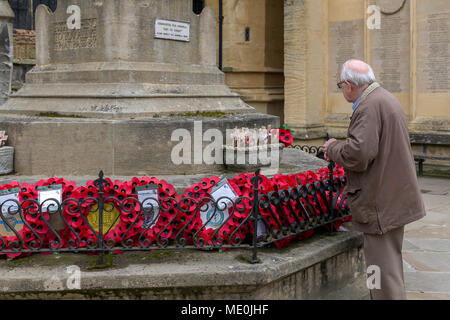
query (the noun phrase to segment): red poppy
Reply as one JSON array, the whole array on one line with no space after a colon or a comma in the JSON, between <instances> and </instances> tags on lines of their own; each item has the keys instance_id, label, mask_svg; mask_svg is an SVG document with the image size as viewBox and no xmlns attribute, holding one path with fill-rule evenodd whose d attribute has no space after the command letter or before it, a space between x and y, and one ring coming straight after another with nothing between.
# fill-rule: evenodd
<instances>
[{"instance_id":1,"label":"red poppy","mask_svg":"<svg viewBox=\"0 0 450 320\"><path fill-rule=\"evenodd\" d=\"M281 128L277 130L279 130L279 141L285 145L285 147L289 147L293 142L293 138L290 130Z\"/></svg>"}]
</instances>

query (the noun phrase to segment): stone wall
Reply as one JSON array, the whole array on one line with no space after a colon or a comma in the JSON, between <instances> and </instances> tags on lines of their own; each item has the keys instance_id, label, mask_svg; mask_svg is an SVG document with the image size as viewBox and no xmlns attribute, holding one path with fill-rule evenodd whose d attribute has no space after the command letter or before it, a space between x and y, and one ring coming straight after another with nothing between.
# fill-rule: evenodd
<instances>
[{"instance_id":1,"label":"stone wall","mask_svg":"<svg viewBox=\"0 0 450 320\"><path fill-rule=\"evenodd\" d=\"M243 1L225 0L223 4L223 70L226 75L226 83L232 89L241 95L243 100L260 112L278 116L284 121L283 105L284 101L284 86L283 67L284 61L283 48L283 1L263 0L247 0ZM210 6L215 10L217 17L217 30L219 30L219 19L218 15L219 9L218 0L207 0L206 5Z\"/></svg>"},{"instance_id":2,"label":"stone wall","mask_svg":"<svg viewBox=\"0 0 450 320\"><path fill-rule=\"evenodd\" d=\"M14 36L14 56L13 73L11 87L12 93L18 90L25 84L25 76L27 72L33 68L36 62L35 32L34 30L14 29L13 38Z\"/></svg>"},{"instance_id":3,"label":"stone wall","mask_svg":"<svg viewBox=\"0 0 450 320\"><path fill-rule=\"evenodd\" d=\"M294 137L304 143L312 142L322 143L326 133L333 137L345 138L352 110L350 105L343 97L336 85L338 72L342 63L351 58L363 59L372 65L378 81L399 99L408 118L411 133L426 135L450 135L450 110L448 106L450 95L450 11L447 0L432 0L428 1L406 0L387 1L383 0L304 0L300 1L284 0L285 18L284 28L285 74L285 120L296 132ZM444 155L450 155L450 146L431 146L428 153ZM380 8L378 26L376 12L370 9L371 4Z\"/></svg>"}]
</instances>

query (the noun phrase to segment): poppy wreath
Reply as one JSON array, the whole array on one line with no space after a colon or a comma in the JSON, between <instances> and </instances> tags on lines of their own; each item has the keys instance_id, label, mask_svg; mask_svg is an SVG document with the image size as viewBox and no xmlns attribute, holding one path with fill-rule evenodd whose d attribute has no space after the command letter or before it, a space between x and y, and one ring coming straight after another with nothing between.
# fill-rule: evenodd
<instances>
[{"instance_id":1,"label":"poppy wreath","mask_svg":"<svg viewBox=\"0 0 450 320\"><path fill-rule=\"evenodd\" d=\"M281 204L279 210L282 210L282 214L278 214L288 219L289 226L290 225L301 223L306 220L305 219L303 211L307 201L299 196L297 201L289 197L288 197L290 195L285 193L291 188L297 188L299 184L298 181L298 176L294 174L287 175L279 174L275 174L272 180L278 191L281 196L285 195L285 200L287 196L289 200L287 201L281 201ZM284 247L289 245L292 240L296 239L301 240L306 239L312 236L315 230L308 230L295 236L290 237L283 240L278 243L277 247ZM311 175L306 174L301 176L306 178L304 181L311 180Z\"/></svg>"},{"instance_id":2,"label":"poppy wreath","mask_svg":"<svg viewBox=\"0 0 450 320\"><path fill-rule=\"evenodd\" d=\"M307 206L307 208L312 208L314 212L309 212L319 217L323 214L327 214L327 206L326 204L320 195L313 196L311 193L314 191L314 184L319 181L320 182L322 181L317 173L312 171L305 171L297 175L298 184L305 187L308 192L305 200L304 198L303 204Z\"/></svg>"},{"instance_id":3,"label":"poppy wreath","mask_svg":"<svg viewBox=\"0 0 450 320\"><path fill-rule=\"evenodd\" d=\"M44 245L54 250L65 247L66 243L65 240L66 236L65 236L67 224L63 221L61 221L60 217L59 212L55 212L50 215L46 212L42 212L43 217L52 224L55 224L55 228L61 228L53 232L44 224L43 228L47 231L46 236L44 239ZM40 180L33 185L35 198L39 194L38 188L57 185L61 185L62 189L61 206L60 208L64 218L64 212L66 203L65 201L71 197L73 192L76 187L76 183L73 181L69 181L62 178L55 177L44 180ZM36 231L39 232L40 227L38 224ZM50 252L42 254L50 254ZM39 221L35 220L36 224ZM51 208L49 206L49 211Z\"/></svg>"},{"instance_id":4,"label":"poppy wreath","mask_svg":"<svg viewBox=\"0 0 450 320\"><path fill-rule=\"evenodd\" d=\"M342 166L335 164L333 172L333 177L335 184L337 179L345 178L345 172ZM344 195L342 193L343 190L340 190L340 194L336 202L334 210L340 210L339 207L343 207L348 198ZM317 172L319 179L322 181L329 178L329 172L330 172L328 168L320 168ZM338 230L343 223L346 222L351 221L351 216L341 219L332 223L335 230ZM326 191L326 198L329 202L329 191ZM327 229L329 229L329 226L323 226ZM333 193L333 197L335 197L335 193Z\"/></svg>"},{"instance_id":5,"label":"poppy wreath","mask_svg":"<svg viewBox=\"0 0 450 320\"><path fill-rule=\"evenodd\" d=\"M0 190L20 188L19 195L19 201L23 209L24 227L17 233L21 236L14 235L0 239L0 246L6 244L5 249L10 250L16 248L30 249L47 248L54 250L64 247L64 229L52 231L49 227L52 223L51 219L55 216L59 219L59 212L54 212L50 213L40 211L38 201L38 192L37 188L52 185L62 185L62 202L68 197L75 187L75 183L61 178L51 178L46 180L41 180L33 184L25 183L21 184L16 182L0 186ZM7 253L8 258L22 257L30 253ZM44 254L50 254L51 252L43 253ZM20 237L23 240L22 245Z\"/></svg>"},{"instance_id":6,"label":"poppy wreath","mask_svg":"<svg viewBox=\"0 0 450 320\"><path fill-rule=\"evenodd\" d=\"M264 176L260 176L262 181L258 185L258 192L262 197L259 203L259 210L264 222L264 228L269 229L270 233L281 233L283 228L288 226L286 221L282 218L281 213L274 204L269 201L269 193L273 191L277 191L277 187L272 180ZM248 203L245 204L248 209L247 216L250 214L254 198L254 185L251 179L256 175L253 173L244 173L235 177L234 180L241 191L242 195L249 199ZM291 240L296 236L293 236L288 238L275 241L274 244L278 247L284 247L289 245ZM249 232L253 234L253 223L249 221ZM263 230L258 236L264 237L267 230Z\"/></svg>"},{"instance_id":7,"label":"poppy wreath","mask_svg":"<svg viewBox=\"0 0 450 320\"><path fill-rule=\"evenodd\" d=\"M20 239L17 235L8 236L4 236L0 235L0 248L3 250L11 250L23 248L25 249L29 249L33 247L36 247L36 243L38 234L34 230L33 232L25 222L23 228L17 232L23 240L22 247ZM24 184L24 188L19 191L19 202L21 203L28 198L33 191L32 185L28 184ZM20 183L15 181L8 184L2 185L0 186L0 190L6 190L10 189L21 188ZM5 256L9 258L23 257L29 255L29 253L22 253L18 252L16 253L2 253L1 256Z\"/></svg>"},{"instance_id":8,"label":"poppy wreath","mask_svg":"<svg viewBox=\"0 0 450 320\"><path fill-rule=\"evenodd\" d=\"M143 218L139 214L140 208L137 200L133 196L131 187L126 183L119 180L113 182L110 178L106 178L107 183L104 187L103 200L104 204L102 232L106 248L111 248L117 245L122 244L126 246L133 246L138 235L142 232ZM100 196L99 191L93 180L89 180L86 184L75 189L72 193L72 201L68 202L64 213L66 221L70 227L66 230L66 239L68 246L73 248L84 247L95 248L98 243L100 231L99 220L98 200Z\"/></svg>"},{"instance_id":9,"label":"poppy wreath","mask_svg":"<svg viewBox=\"0 0 450 320\"><path fill-rule=\"evenodd\" d=\"M182 196L181 204L184 214L183 237L181 241L184 243L192 244L198 247L209 246L235 245L243 241L248 233L248 229L247 224L243 224L246 217L249 211L245 203L245 199L241 198L242 194L238 187L231 179L226 180L238 198L232 202L235 203L225 208L225 204L219 200L218 206L215 210L223 209L228 211L228 217L216 228L210 226L206 221L202 220L202 212L212 207L214 202L211 192L213 191L214 186L220 182L220 178L213 176L214 177L205 178L199 183L192 185L186 189Z\"/></svg>"},{"instance_id":10,"label":"poppy wreath","mask_svg":"<svg viewBox=\"0 0 450 320\"><path fill-rule=\"evenodd\" d=\"M137 245L142 247L161 246L166 246L170 240L173 240L179 228L180 223L178 215L178 205L180 198L173 186L164 180L160 180L154 177L145 177L139 178L135 177L130 181L126 182L128 186L131 190L134 197L138 197L137 187L144 186L153 185L157 186L158 203L147 198L143 199L143 203L139 203L139 207L140 217L143 217L143 222L148 218L147 224L141 227L141 232L136 240ZM145 217L144 211L146 212L145 206L148 206L155 210L158 205L158 215L155 216Z\"/></svg>"},{"instance_id":11,"label":"poppy wreath","mask_svg":"<svg viewBox=\"0 0 450 320\"><path fill-rule=\"evenodd\" d=\"M71 199L67 201L66 205L63 212L64 218L68 226L65 232L66 245L70 248L82 248L88 245L94 245L96 237L95 233L88 225L87 217L90 212L91 207L97 204L98 192L97 188L91 184L88 186L80 186L74 189L72 193Z\"/></svg>"}]
</instances>

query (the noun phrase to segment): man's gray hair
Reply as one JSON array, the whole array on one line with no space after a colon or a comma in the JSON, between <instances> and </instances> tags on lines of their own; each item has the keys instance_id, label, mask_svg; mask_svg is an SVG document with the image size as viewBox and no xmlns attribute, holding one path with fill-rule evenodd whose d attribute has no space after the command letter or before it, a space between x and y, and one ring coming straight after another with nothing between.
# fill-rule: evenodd
<instances>
[{"instance_id":1,"label":"man's gray hair","mask_svg":"<svg viewBox=\"0 0 450 320\"><path fill-rule=\"evenodd\" d=\"M349 63L356 60L352 59L347 61L343 64L341 75L341 81L348 81L352 83L357 87L360 87L366 84L371 84L374 82L376 82L376 78L372 68L367 64L368 69L368 73L360 73L350 68L348 68Z\"/></svg>"}]
</instances>

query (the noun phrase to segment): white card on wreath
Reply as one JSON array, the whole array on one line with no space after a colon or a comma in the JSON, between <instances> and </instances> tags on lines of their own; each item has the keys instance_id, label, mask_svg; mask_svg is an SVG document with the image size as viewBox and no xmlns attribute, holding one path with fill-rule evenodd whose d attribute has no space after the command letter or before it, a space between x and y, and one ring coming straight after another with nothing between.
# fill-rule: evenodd
<instances>
[{"instance_id":1,"label":"white card on wreath","mask_svg":"<svg viewBox=\"0 0 450 320\"><path fill-rule=\"evenodd\" d=\"M62 188L53 188L43 189L39 190L41 188L38 188L38 200L39 204L42 205L42 212L47 212L48 207L51 206L51 210L55 210L59 206L58 205L54 200L50 200L48 199L53 199L57 200L60 205L62 201Z\"/></svg>"},{"instance_id":2,"label":"white card on wreath","mask_svg":"<svg viewBox=\"0 0 450 320\"><path fill-rule=\"evenodd\" d=\"M216 203L220 198L224 197L228 197L220 200L218 204L220 208L226 206L228 207L232 205L232 201L236 200L238 197L232 189L228 182L226 178L225 178L219 182L213 189L214 190L210 193Z\"/></svg>"},{"instance_id":3,"label":"white card on wreath","mask_svg":"<svg viewBox=\"0 0 450 320\"><path fill-rule=\"evenodd\" d=\"M16 192L10 193L0 195L0 204L2 207L2 213L6 218L6 214L7 216L9 212L15 212L19 209L17 203L19 203L19 191Z\"/></svg>"},{"instance_id":4,"label":"white card on wreath","mask_svg":"<svg viewBox=\"0 0 450 320\"><path fill-rule=\"evenodd\" d=\"M146 210L144 212L144 223L143 228L150 228L154 226L159 218L158 190L157 186L150 185L148 186L142 186L141 188L137 187L137 193L139 202L141 202L144 209L150 209L150 211Z\"/></svg>"},{"instance_id":5,"label":"white card on wreath","mask_svg":"<svg viewBox=\"0 0 450 320\"><path fill-rule=\"evenodd\" d=\"M228 210L226 209L222 211L217 209L211 202L208 203L206 203L206 207L203 207L200 211L200 216L203 223L203 224L207 223L205 227L205 229L216 229L218 228L228 219L229 215ZM207 221L210 220L209 222Z\"/></svg>"}]
</instances>

